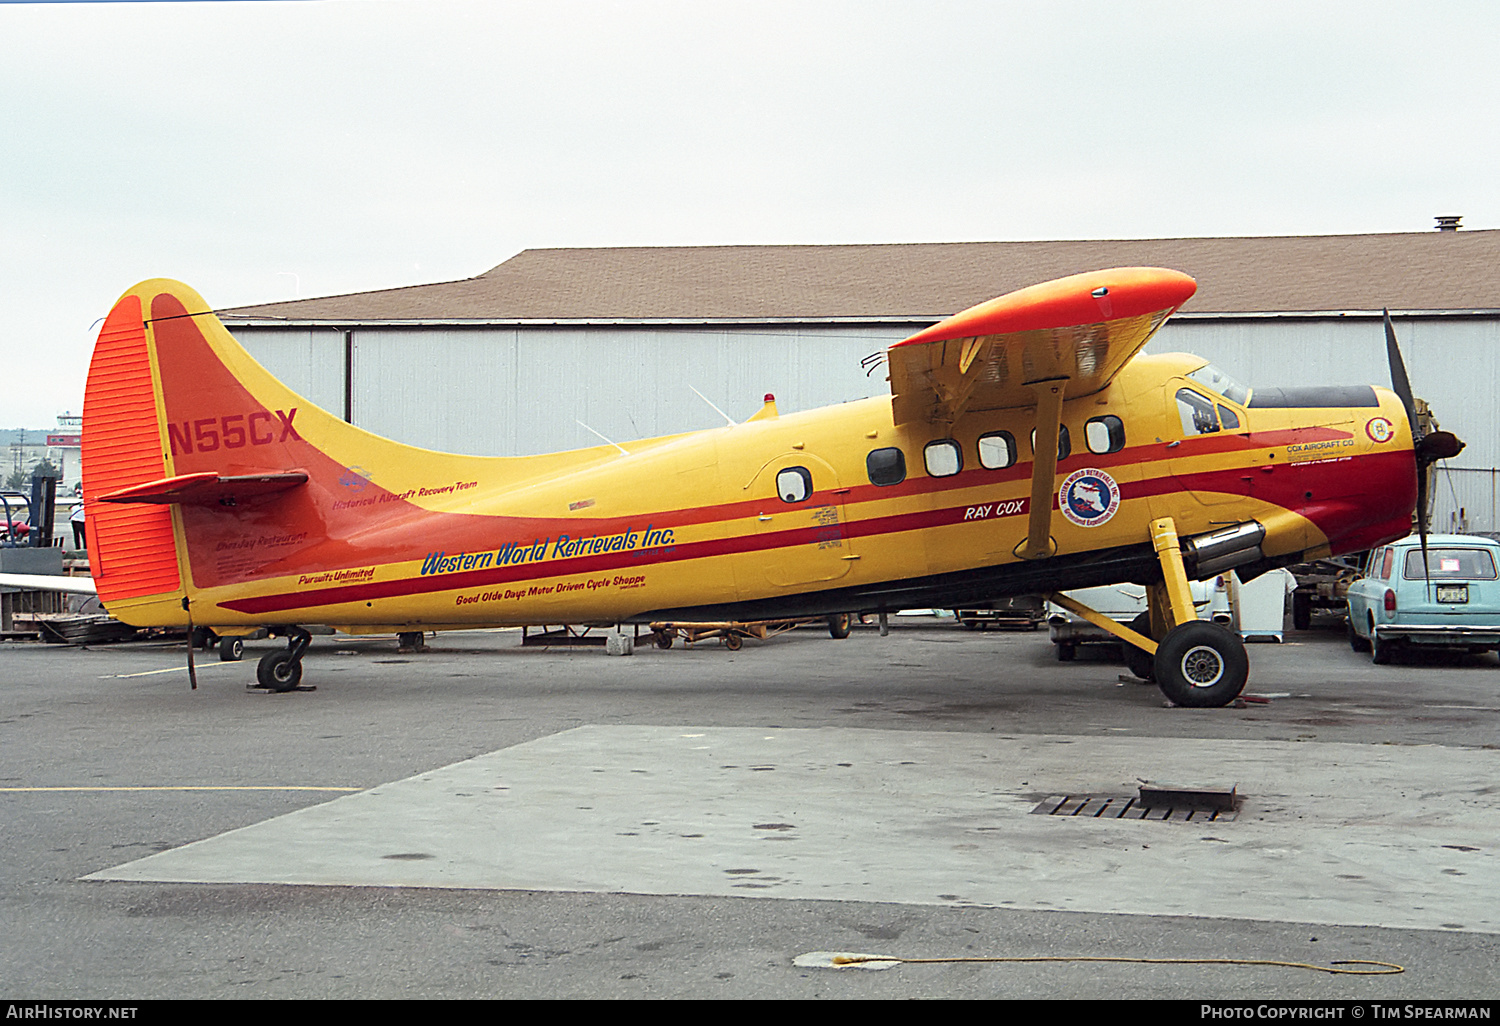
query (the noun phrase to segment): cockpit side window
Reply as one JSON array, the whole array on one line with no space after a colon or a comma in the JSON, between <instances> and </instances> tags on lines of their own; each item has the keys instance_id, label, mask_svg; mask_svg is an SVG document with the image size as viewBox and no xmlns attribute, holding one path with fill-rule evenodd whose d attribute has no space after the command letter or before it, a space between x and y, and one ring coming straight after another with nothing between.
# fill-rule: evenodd
<instances>
[{"instance_id":1,"label":"cockpit side window","mask_svg":"<svg viewBox=\"0 0 1500 1026\"><path fill-rule=\"evenodd\" d=\"M1213 403L1192 389L1183 388L1176 393L1176 402L1184 434L1190 436L1219 432L1220 428Z\"/></svg>"},{"instance_id":2,"label":"cockpit side window","mask_svg":"<svg viewBox=\"0 0 1500 1026\"><path fill-rule=\"evenodd\" d=\"M1247 402L1250 393L1249 389L1212 364L1208 364L1188 374L1188 378L1242 406Z\"/></svg>"}]
</instances>

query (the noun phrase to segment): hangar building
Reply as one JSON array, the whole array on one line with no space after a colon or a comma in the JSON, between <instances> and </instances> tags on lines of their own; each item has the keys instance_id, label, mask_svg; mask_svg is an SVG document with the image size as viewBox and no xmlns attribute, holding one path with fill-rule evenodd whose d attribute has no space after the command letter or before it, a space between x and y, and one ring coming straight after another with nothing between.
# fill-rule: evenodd
<instances>
[{"instance_id":1,"label":"hangar building","mask_svg":"<svg viewBox=\"0 0 1500 1026\"><path fill-rule=\"evenodd\" d=\"M600 444L595 432L617 442L716 426L724 422L705 399L742 421L772 392L784 413L886 393L885 371L870 361L889 344L968 306L1036 282L1108 266L1151 265L1179 269L1197 278L1200 291L1149 345L1152 352L1185 351L1204 356L1252 388L1314 384L1389 384L1380 311L1391 309L1414 390L1468 446L1438 481L1434 527L1500 532L1500 411L1489 392L1500 385L1500 230L1332 236L862 245L528 249L485 273L465 280L224 310L220 316L257 359L308 399L375 433L427 448L485 455L519 455Z\"/></svg>"}]
</instances>

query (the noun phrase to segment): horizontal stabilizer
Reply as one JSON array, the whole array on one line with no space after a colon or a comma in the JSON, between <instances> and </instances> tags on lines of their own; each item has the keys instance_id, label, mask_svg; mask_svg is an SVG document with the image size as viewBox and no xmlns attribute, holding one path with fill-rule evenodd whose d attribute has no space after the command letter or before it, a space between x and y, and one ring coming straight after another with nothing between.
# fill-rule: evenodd
<instances>
[{"instance_id":1,"label":"horizontal stabilizer","mask_svg":"<svg viewBox=\"0 0 1500 1026\"><path fill-rule=\"evenodd\" d=\"M228 476L210 472L185 474L136 485L99 496L98 501L109 503L141 503L161 505L190 505L235 507L256 499L297 488L307 482L309 476L304 470Z\"/></svg>"}]
</instances>

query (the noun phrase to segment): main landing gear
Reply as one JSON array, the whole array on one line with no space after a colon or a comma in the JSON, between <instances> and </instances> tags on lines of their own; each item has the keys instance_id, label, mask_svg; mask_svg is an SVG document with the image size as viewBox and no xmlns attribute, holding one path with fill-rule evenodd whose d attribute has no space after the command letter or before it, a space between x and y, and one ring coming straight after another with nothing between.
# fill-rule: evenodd
<instances>
[{"instance_id":1,"label":"main landing gear","mask_svg":"<svg viewBox=\"0 0 1500 1026\"><path fill-rule=\"evenodd\" d=\"M288 640L288 649L268 653L262 657L257 666L257 686L273 692L286 692L298 688L302 674L302 659L308 649L311 638L310 633L300 627L292 626L284 630Z\"/></svg>"},{"instance_id":2,"label":"main landing gear","mask_svg":"<svg viewBox=\"0 0 1500 1026\"><path fill-rule=\"evenodd\" d=\"M1050 599L1121 639L1126 645L1126 662L1132 673L1144 680L1153 680L1174 705L1199 708L1222 707L1236 700L1248 680L1248 658L1243 641L1233 632L1220 625L1197 619L1174 523L1169 517L1151 523L1152 537L1164 579L1148 589L1151 610L1136 618L1129 627L1103 616L1066 595L1053 595Z\"/></svg>"}]
</instances>

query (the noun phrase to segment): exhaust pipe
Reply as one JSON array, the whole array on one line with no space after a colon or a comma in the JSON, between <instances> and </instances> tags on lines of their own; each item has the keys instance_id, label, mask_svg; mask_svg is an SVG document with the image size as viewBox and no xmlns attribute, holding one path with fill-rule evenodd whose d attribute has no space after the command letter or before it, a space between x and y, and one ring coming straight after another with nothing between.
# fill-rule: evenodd
<instances>
[{"instance_id":1,"label":"exhaust pipe","mask_svg":"<svg viewBox=\"0 0 1500 1026\"><path fill-rule=\"evenodd\" d=\"M1266 534L1266 527L1255 521L1249 521L1213 532L1184 539L1181 543L1185 567L1190 577L1200 580L1264 558L1261 546Z\"/></svg>"}]
</instances>

